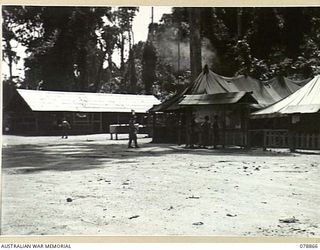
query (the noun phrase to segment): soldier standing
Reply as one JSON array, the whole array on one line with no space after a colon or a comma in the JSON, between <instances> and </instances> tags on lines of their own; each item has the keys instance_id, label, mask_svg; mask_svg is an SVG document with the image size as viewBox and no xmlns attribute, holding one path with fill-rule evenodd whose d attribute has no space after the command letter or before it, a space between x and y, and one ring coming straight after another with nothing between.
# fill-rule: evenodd
<instances>
[{"instance_id":1,"label":"soldier standing","mask_svg":"<svg viewBox=\"0 0 320 250\"><path fill-rule=\"evenodd\" d=\"M139 148L137 141L138 125L137 123L136 125L136 121L135 117L132 117L129 122L129 139L128 148L134 148L131 146L132 142L133 141L135 145L135 148Z\"/></svg>"}]
</instances>

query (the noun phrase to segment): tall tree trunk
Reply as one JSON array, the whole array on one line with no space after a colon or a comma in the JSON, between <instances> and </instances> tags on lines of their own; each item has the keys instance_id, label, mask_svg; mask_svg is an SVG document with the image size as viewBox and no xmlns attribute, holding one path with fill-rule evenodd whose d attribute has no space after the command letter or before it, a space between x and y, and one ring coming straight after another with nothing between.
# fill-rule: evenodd
<instances>
[{"instance_id":1,"label":"tall tree trunk","mask_svg":"<svg viewBox=\"0 0 320 250\"><path fill-rule=\"evenodd\" d=\"M128 31L128 35L129 49L129 53L130 53L132 46L131 33L130 27Z\"/></svg>"},{"instance_id":2,"label":"tall tree trunk","mask_svg":"<svg viewBox=\"0 0 320 250\"><path fill-rule=\"evenodd\" d=\"M135 66L135 60L134 51L132 50L130 50L129 59L129 74L130 90L131 90L130 92L134 94L136 93L137 81L136 71Z\"/></svg>"},{"instance_id":3,"label":"tall tree trunk","mask_svg":"<svg viewBox=\"0 0 320 250\"><path fill-rule=\"evenodd\" d=\"M146 94L152 94L152 87L154 83L156 80L156 68L157 58L155 49L152 43L153 42L147 41L146 45L144 46L142 60L142 81L145 87L145 90Z\"/></svg>"},{"instance_id":4,"label":"tall tree trunk","mask_svg":"<svg viewBox=\"0 0 320 250\"><path fill-rule=\"evenodd\" d=\"M178 52L177 67L178 77L177 81L178 79L178 85L180 82L180 76L179 78L180 74L180 52L181 54L180 49L180 38L181 40L180 31L180 26L177 33L177 54Z\"/></svg>"},{"instance_id":5,"label":"tall tree trunk","mask_svg":"<svg viewBox=\"0 0 320 250\"><path fill-rule=\"evenodd\" d=\"M12 71L13 65L13 61L11 55L9 58L9 64L8 62L9 70L9 78L11 82L13 78L13 72Z\"/></svg>"},{"instance_id":6,"label":"tall tree trunk","mask_svg":"<svg viewBox=\"0 0 320 250\"><path fill-rule=\"evenodd\" d=\"M191 73L192 83L197 77L202 69L202 63L201 58L202 60L201 49L201 39L200 30L201 26L200 21L201 16L200 15L200 10L199 8L195 8L191 7L193 8L188 8L189 17L190 29L190 61Z\"/></svg>"},{"instance_id":7,"label":"tall tree trunk","mask_svg":"<svg viewBox=\"0 0 320 250\"><path fill-rule=\"evenodd\" d=\"M12 48L9 40L6 40L6 45L8 52L7 54L8 58L9 74L9 78L11 82L13 78L13 71L12 73L13 63Z\"/></svg>"},{"instance_id":8,"label":"tall tree trunk","mask_svg":"<svg viewBox=\"0 0 320 250\"><path fill-rule=\"evenodd\" d=\"M237 10L237 31L238 39L241 39L242 37L242 13L243 11L241 7L238 7Z\"/></svg>"},{"instance_id":9,"label":"tall tree trunk","mask_svg":"<svg viewBox=\"0 0 320 250\"><path fill-rule=\"evenodd\" d=\"M110 72L108 81L109 81L110 92L112 92L113 87L112 84L113 71L113 67L112 54L114 52L110 52L108 55L108 66L109 72Z\"/></svg>"},{"instance_id":10,"label":"tall tree trunk","mask_svg":"<svg viewBox=\"0 0 320 250\"><path fill-rule=\"evenodd\" d=\"M130 29L132 41L132 44L135 44L134 37L134 31L133 33L132 26Z\"/></svg>"},{"instance_id":11,"label":"tall tree trunk","mask_svg":"<svg viewBox=\"0 0 320 250\"><path fill-rule=\"evenodd\" d=\"M87 62L87 52L85 48L82 48L80 52L79 68L80 72L79 89L79 91L86 91L88 86L88 79Z\"/></svg>"},{"instance_id":12,"label":"tall tree trunk","mask_svg":"<svg viewBox=\"0 0 320 250\"><path fill-rule=\"evenodd\" d=\"M106 54L107 56L107 51L104 51L101 61L99 65L99 66L96 77L95 86L94 85L95 92L98 92L100 90L101 84L101 77L103 69L103 65L105 60Z\"/></svg>"},{"instance_id":13,"label":"tall tree trunk","mask_svg":"<svg viewBox=\"0 0 320 250\"><path fill-rule=\"evenodd\" d=\"M120 50L121 62L120 67L120 69L123 73L124 69L124 63L125 65L124 60L124 52L125 38L123 34L121 34L121 39L120 43L121 41Z\"/></svg>"},{"instance_id":14,"label":"tall tree trunk","mask_svg":"<svg viewBox=\"0 0 320 250\"><path fill-rule=\"evenodd\" d=\"M108 53L108 67L111 73L112 73L113 69L113 67L112 54L113 52L110 53Z\"/></svg>"}]
</instances>

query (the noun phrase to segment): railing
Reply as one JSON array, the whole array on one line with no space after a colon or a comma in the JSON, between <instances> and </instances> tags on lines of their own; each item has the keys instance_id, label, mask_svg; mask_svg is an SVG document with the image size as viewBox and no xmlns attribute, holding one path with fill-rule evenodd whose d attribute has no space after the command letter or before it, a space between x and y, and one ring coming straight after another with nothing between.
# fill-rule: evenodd
<instances>
[{"instance_id":1,"label":"railing","mask_svg":"<svg viewBox=\"0 0 320 250\"><path fill-rule=\"evenodd\" d=\"M219 137L217 145L249 147L272 148L281 148L319 150L320 148L320 133L306 133L308 132L291 133L286 129L279 129L277 130L267 129L249 130L248 133L239 129L226 129L224 132L221 128L219 131ZM178 128L174 127L169 130L168 127L155 127L154 142L172 142L182 144L187 142L187 134L184 128ZM196 132L194 142L196 144L201 144L201 134ZM215 139L212 133L210 136L210 145L213 145Z\"/></svg>"},{"instance_id":2,"label":"railing","mask_svg":"<svg viewBox=\"0 0 320 250\"><path fill-rule=\"evenodd\" d=\"M235 129L226 129L226 130L224 133L224 143L225 145L234 146L246 146L247 142L247 138L246 134L243 130ZM222 139L223 140L223 132L221 137ZM223 143L223 141L221 142Z\"/></svg>"},{"instance_id":3,"label":"railing","mask_svg":"<svg viewBox=\"0 0 320 250\"><path fill-rule=\"evenodd\" d=\"M285 148L289 146L289 142L288 137L289 139L288 130L266 130L264 136L264 143L265 147L272 147Z\"/></svg>"},{"instance_id":4,"label":"railing","mask_svg":"<svg viewBox=\"0 0 320 250\"><path fill-rule=\"evenodd\" d=\"M284 129L276 130L272 130L263 129L259 130L249 130L249 142L250 146L256 147L271 148L281 148L302 149L320 149L320 133L315 133L289 132L289 130Z\"/></svg>"},{"instance_id":5,"label":"railing","mask_svg":"<svg viewBox=\"0 0 320 250\"><path fill-rule=\"evenodd\" d=\"M307 134L299 133L295 135L295 147L299 149L320 149L320 134L312 133L314 134Z\"/></svg>"}]
</instances>

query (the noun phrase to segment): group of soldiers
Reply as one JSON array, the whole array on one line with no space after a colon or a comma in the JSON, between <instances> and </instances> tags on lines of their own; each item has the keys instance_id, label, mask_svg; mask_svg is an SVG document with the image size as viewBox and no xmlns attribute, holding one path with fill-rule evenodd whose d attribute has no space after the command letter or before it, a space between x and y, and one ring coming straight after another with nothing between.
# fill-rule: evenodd
<instances>
[{"instance_id":1,"label":"group of soldiers","mask_svg":"<svg viewBox=\"0 0 320 250\"><path fill-rule=\"evenodd\" d=\"M188 125L187 126L187 140L186 147L193 148L195 147L195 144L199 142L200 147L204 148L208 148L208 146L213 145L214 149L215 147L216 149L219 142L219 125L218 116L216 115L214 116L214 120L211 125L211 123L209 119L209 115L204 117L204 122L202 122L199 129L197 129L197 126L194 115L191 119Z\"/></svg>"},{"instance_id":2,"label":"group of soldiers","mask_svg":"<svg viewBox=\"0 0 320 250\"><path fill-rule=\"evenodd\" d=\"M197 124L193 115L191 119L187 125L187 134L186 147L194 148L197 142L202 148L208 148L211 144L216 149L219 142L219 126L218 115L214 115L214 120L211 125L211 123L208 115L204 117L204 121L197 130ZM139 128L139 125L136 120L136 116L132 115L129 121L129 137L128 148L133 148L132 143L133 142L135 148L139 148L137 141L137 136ZM68 138L68 131L71 127L69 123L64 117L60 125L62 128L62 138Z\"/></svg>"}]
</instances>

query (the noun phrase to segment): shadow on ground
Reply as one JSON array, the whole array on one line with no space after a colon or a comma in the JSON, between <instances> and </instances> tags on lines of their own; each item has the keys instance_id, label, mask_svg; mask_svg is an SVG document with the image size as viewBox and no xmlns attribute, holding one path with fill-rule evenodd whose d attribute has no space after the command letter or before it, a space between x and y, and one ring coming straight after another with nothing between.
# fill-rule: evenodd
<instances>
[{"instance_id":1,"label":"shadow on ground","mask_svg":"<svg viewBox=\"0 0 320 250\"><path fill-rule=\"evenodd\" d=\"M128 149L126 144L100 144L92 142L88 143L80 142L82 143L71 143L40 145L31 144L17 145L13 145L3 148L2 153L2 169L10 174L30 174L42 171L77 171L104 167L105 168L112 167L112 164L119 164L138 163L141 157L158 157L169 154L185 154L198 156L205 155L219 156L224 155L230 155L231 158L241 155L246 155L254 157L262 156L267 157L279 156L284 155L288 156L293 154L282 152L277 152L257 150L246 150L238 148L219 149L215 150L205 149L186 149L180 146L165 144L144 143L140 149Z\"/></svg>"}]
</instances>

